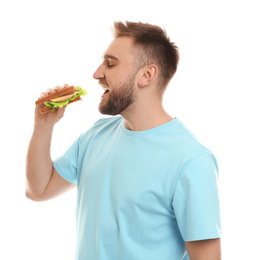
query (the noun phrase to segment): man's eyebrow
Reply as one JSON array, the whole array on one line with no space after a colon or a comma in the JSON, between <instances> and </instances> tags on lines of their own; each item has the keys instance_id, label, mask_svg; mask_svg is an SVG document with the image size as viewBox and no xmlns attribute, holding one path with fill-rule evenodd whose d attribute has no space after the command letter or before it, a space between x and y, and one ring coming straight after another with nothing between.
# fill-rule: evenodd
<instances>
[{"instance_id":1,"label":"man's eyebrow","mask_svg":"<svg viewBox=\"0 0 254 260\"><path fill-rule=\"evenodd\" d=\"M118 61L118 60L115 56L109 55L104 55L103 58L106 59L112 59Z\"/></svg>"}]
</instances>

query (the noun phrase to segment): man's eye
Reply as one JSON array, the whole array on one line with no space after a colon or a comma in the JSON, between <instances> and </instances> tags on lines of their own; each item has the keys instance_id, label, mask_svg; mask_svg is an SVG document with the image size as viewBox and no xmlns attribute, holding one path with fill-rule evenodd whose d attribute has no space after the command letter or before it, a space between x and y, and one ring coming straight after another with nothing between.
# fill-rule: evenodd
<instances>
[{"instance_id":1,"label":"man's eye","mask_svg":"<svg viewBox=\"0 0 254 260\"><path fill-rule=\"evenodd\" d=\"M105 65L109 68L111 68L115 66L114 62L110 61L112 60L105 59L104 62Z\"/></svg>"},{"instance_id":2,"label":"man's eye","mask_svg":"<svg viewBox=\"0 0 254 260\"><path fill-rule=\"evenodd\" d=\"M112 64L108 63L107 65L109 69L110 68L114 66L114 64Z\"/></svg>"}]
</instances>

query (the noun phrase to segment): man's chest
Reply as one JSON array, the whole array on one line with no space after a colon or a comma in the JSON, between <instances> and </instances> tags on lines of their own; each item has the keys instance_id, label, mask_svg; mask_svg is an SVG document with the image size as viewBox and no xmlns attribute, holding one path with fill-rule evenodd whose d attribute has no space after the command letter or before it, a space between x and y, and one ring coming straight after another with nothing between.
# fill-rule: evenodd
<instances>
[{"instance_id":1,"label":"man's chest","mask_svg":"<svg viewBox=\"0 0 254 260\"><path fill-rule=\"evenodd\" d=\"M170 202L173 192L174 185L179 167L174 157L169 154L167 145L161 146L156 145L152 140L140 140L136 141L115 139L111 141L104 140L104 142L100 141L100 145L96 144L91 147L86 154L83 159L78 186L80 191L82 190L82 201L88 204L92 203L104 205L108 205L105 207L112 207L117 211L129 208L137 208L153 212L157 214L166 214L169 208Z\"/></svg>"}]
</instances>

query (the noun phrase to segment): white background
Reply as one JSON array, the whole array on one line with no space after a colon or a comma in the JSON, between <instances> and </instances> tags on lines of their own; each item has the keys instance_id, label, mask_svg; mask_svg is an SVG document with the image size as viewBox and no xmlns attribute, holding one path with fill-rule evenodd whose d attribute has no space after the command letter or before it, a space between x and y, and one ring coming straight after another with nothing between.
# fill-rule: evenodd
<instances>
[{"instance_id":1,"label":"white background","mask_svg":"<svg viewBox=\"0 0 254 260\"><path fill-rule=\"evenodd\" d=\"M110 28L115 20L126 20L148 22L165 28L171 38L179 47L181 58L179 68L165 95L164 102L166 110L172 115L182 120L217 157L220 169L219 185L220 189L223 236L222 241L223 259L253 259L253 229L254 210L253 203L254 193L252 176L254 172L253 161L254 133L253 118L253 69L254 65L253 8L251 1L218 1L180 1L143 1L88 1L46 0L42 1L30 0L2 0L0 6L0 73L1 95L0 111L1 115L1 143L0 234L1 242L0 259L19 259L34 260L73 259L75 248L75 190L51 201L40 203L29 201L25 196L25 160L28 143L32 132L34 103L40 93L48 88L66 83L83 86L89 93L83 100L68 108L65 116L55 127L52 146L52 157L54 158L67 149L78 136L102 116L96 110L103 91L92 77L93 73L101 61L101 56L112 39Z\"/></svg>"}]
</instances>

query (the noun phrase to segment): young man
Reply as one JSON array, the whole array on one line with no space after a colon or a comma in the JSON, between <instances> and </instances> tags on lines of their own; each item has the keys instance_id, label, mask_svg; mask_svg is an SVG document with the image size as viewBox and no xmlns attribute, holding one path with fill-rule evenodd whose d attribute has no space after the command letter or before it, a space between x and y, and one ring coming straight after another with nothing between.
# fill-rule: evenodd
<instances>
[{"instance_id":1,"label":"young man","mask_svg":"<svg viewBox=\"0 0 254 260\"><path fill-rule=\"evenodd\" d=\"M42 116L39 112L39 107L36 107L34 132L29 146L27 158L27 197L38 202L53 198L77 186L77 240L76 259L83 260L155 260L182 260L187 250L190 260L220 260L220 221L217 182L217 164L213 154L198 142L180 120L174 118L165 111L162 105L163 92L176 71L179 58L177 47L170 41L165 32L159 27L141 23L118 23L114 26L115 38L105 52L102 63L94 73L94 77L104 89L99 107L100 113L114 116L101 119L85 133L81 135L65 153L52 163L50 155L51 136L54 124L64 116L64 108Z\"/></svg>"}]
</instances>

